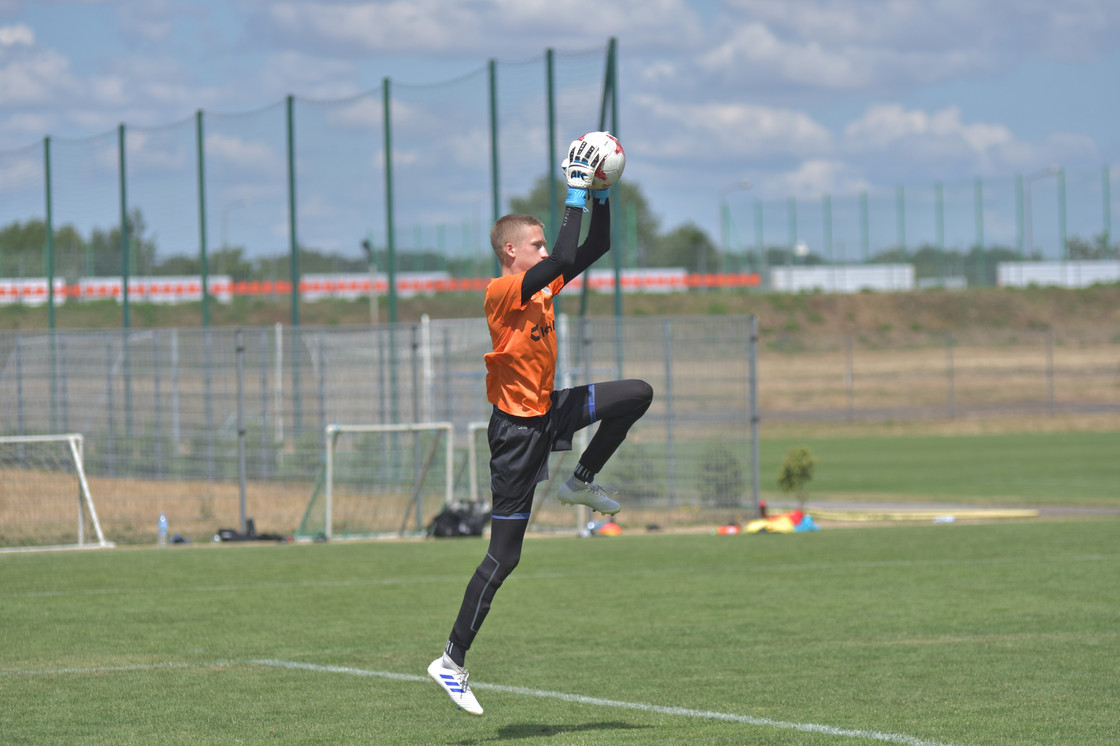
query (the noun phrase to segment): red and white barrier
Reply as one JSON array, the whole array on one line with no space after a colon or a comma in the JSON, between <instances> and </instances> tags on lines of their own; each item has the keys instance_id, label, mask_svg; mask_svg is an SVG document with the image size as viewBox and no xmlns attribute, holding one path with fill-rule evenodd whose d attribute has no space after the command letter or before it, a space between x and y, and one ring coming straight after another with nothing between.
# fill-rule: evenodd
<instances>
[{"instance_id":1,"label":"red and white barrier","mask_svg":"<svg viewBox=\"0 0 1120 746\"><path fill-rule=\"evenodd\" d=\"M695 288L754 287L761 283L757 273L717 274L702 275L690 274L680 267L621 271L620 280L623 293L661 293L685 291ZM367 273L305 274L298 284L302 300L339 299L351 300L370 296L371 288L380 296L388 293L387 275L379 274L371 278ZM129 278L129 302L164 304L199 302L203 296L201 278L197 276ZM397 294L402 298L448 292L482 292L492 278L453 278L443 271L422 273L401 273L396 276ZM290 295L291 283L286 280L233 281L227 274L208 277L209 295L219 302L230 302L234 296ZM68 286L61 278L54 281L56 305L67 299L83 301L108 300L121 301L123 284L120 277L92 277ZM47 302L47 281L44 277L0 281L0 305L11 304L41 305ZM591 270L587 278L591 291L614 292L615 274L611 269ZM582 289L584 277L578 277L570 284L569 291Z\"/></svg>"},{"instance_id":2,"label":"red and white barrier","mask_svg":"<svg viewBox=\"0 0 1120 746\"><path fill-rule=\"evenodd\" d=\"M168 276L156 277L130 278L128 284L130 302L143 302L159 304L171 304L200 301L202 297L202 282L200 276ZM120 277L95 277L84 279L66 289L68 297L84 300L112 300L121 301L123 297L123 284ZM232 281L227 275L208 276L208 289L210 296L221 302L229 302L232 298Z\"/></svg>"},{"instance_id":3,"label":"red and white barrier","mask_svg":"<svg viewBox=\"0 0 1120 746\"><path fill-rule=\"evenodd\" d=\"M0 305L19 305L38 306L46 304L49 296L48 289L48 283L46 278L28 278L24 279L0 279ZM61 279L54 279L54 301L55 305L62 303L65 298L64 294L66 287L65 281Z\"/></svg>"}]
</instances>

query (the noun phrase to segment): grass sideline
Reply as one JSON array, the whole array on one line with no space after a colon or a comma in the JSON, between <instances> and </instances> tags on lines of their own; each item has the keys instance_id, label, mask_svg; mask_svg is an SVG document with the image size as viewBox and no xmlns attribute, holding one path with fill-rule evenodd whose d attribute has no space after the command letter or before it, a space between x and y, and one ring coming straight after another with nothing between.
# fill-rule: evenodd
<instances>
[{"instance_id":1,"label":"grass sideline","mask_svg":"<svg viewBox=\"0 0 1120 746\"><path fill-rule=\"evenodd\" d=\"M1120 729L1116 660L1120 659L1120 555L1115 542L1120 520L864 528L788 536L626 535L621 537L532 539L520 566L504 587L468 661L486 714L475 719L457 711L422 673L441 648L468 576L485 548L479 539L318 545L208 546L0 555L0 625L4 652L0 670L0 730L6 743L311 743L470 744L503 741L597 744L751 743L756 744L1107 744Z\"/></svg>"},{"instance_id":2,"label":"grass sideline","mask_svg":"<svg viewBox=\"0 0 1120 746\"><path fill-rule=\"evenodd\" d=\"M760 441L760 475L765 486L772 486L788 449L800 445L808 446L818 463L808 488L809 496L826 494L832 497L882 495L894 499L960 502L978 505L1118 505L1120 494L1120 430L1100 432L1014 432L944 436L913 434L898 435L860 434L763 437Z\"/></svg>"}]
</instances>

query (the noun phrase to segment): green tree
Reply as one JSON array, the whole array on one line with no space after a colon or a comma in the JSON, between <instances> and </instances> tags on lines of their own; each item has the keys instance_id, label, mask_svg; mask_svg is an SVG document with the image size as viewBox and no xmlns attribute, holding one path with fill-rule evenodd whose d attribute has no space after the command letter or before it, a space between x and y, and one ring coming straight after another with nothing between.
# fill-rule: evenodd
<instances>
[{"instance_id":1,"label":"green tree","mask_svg":"<svg viewBox=\"0 0 1120 746\"><path fill-rule=\"evenodd\" d=\"M129 242L129 274L134 277L153 274L157 249L154 239L146 236L147 226L140 209L134 209L127 215L127 223ZM121 231L119 225L107 230L96 228L92 231L87 248L92 258L92 274L96 276L119 276L122 270L121 251Z\"/></svg>"},{"instance_id":2,"label":"green tree","mask_svg":"<svg viewBox=\"0 0 1120 746\"><path fill-rule=\"evenodd\" d=\"M813 477L816 461L808 447L804 446L796 446L788 452L781 466L778 476L778 484L782 491L788 494L797 493L799 508L803 509L805 505L805 486Z\"/></svg>"},{"instance_id":3,"label":"green tree","mask_svg":"<svg viewBox=\"0 0 1120 746\"><path fill-rule=\"evenodd\" d=\"M0 229L0 277L46 276L48 272L46 249L46 225L44 220L32 219L23 223L16 221ZM54 230L55 276L73 280L84 275L86 243L72 224L65 224Z\"/></svg>"},{"instance_id":4,"label":"green tree","mask_svg":"<svg viewBox=\"0 0 1120 746\"><path fill-rule=\"evenodd\" d=\"M1108 237L1104 232L1095 236L1090 242L1078 237L1070 238L1067 242L1068 257L1072 260L1098 260L1115 259L1120 257L1120 244L1109 244Z\"/></svg>"},{"instance_id":5,"label":"green tree","mask_svg":"<svg viewBox=\"0 0 1120 746\"><path fill-rule=\"evenodd\" d=\"M648 262L649 266L683 267L691 272L712 273L719 270L719 257L717 249L705 232L693 223L687 223L658 238Z\"/></svg>"},{"instance_id":6,"label":"green tree","mask_svg":"<svg viewBox=\"0 0 1120 746\"><path fill-rule=\"evenodd\" d=\"M998 276L998 265L1002 262L1011 262L1018 261L1018 254L1013 250L1005 247L995 246L983 250L974 245L963 259L965 276L970 287L996 286Z\"/></svg>"}]
</instances>

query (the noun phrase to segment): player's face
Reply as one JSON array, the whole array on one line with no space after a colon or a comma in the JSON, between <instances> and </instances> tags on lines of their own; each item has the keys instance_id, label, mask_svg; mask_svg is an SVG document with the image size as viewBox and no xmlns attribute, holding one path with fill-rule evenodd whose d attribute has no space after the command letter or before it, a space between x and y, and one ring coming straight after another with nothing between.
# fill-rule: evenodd
<instances>
[{"instance_id":1,"label":"player's face","mask_svg":"<svg viewBox=\"0 0 1120 746\"><path fill-rule=\"evenodd\" d=\"M537 264L548 256L543 230L538 226L529 226L524 229L518 242L508 245L507 250L512 252L513 258L511 269L514 274L526 271Z\"/></svg>"}]
</instances>

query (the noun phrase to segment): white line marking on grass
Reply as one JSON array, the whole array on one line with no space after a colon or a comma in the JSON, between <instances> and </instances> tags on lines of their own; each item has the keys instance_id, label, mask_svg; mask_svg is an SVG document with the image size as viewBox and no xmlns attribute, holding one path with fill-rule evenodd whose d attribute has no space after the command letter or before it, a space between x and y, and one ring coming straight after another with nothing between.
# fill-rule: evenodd
<instances>
[{"instance_id":1,"label":"white line marking on grass","mask_svg":"<svg viewBox=\"0 0 1120 746\"><path fill-rule=\"evenodd\" d=\"M669 707L604 699L579 695L518 687L472 682L472 688L510 693L525 696L553 699L576 703L635 710L688 717L741 723L745 724L836 736L867 739L908 746L951 746L945 743L926 740L903 734L886 733L875 731L841 728L820 724L783 721L766 718L676 707ZM322 665L280 660L255 660L250 663L266 666L406 681L429 681L426 676L374 671L349 667Z\"/></svg>"}]
</instances>

